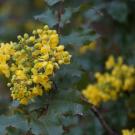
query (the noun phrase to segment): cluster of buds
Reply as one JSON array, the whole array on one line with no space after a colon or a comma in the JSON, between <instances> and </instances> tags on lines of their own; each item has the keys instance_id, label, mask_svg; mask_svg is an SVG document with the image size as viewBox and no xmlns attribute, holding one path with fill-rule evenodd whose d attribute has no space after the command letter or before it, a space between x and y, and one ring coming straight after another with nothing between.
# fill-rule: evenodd
<instances>
[{"instance_id":1,"label":"cluster of buds","mask_svg":"<svg viewBox=\"0 0 135 135\"><path fill-rule=\"evenodd\" d=\"M11 90L11 95L14 100L18 100L21 104L27 104L29 100L30 100L37 96L42 96L43 92L47 92L52 89L52 80L51 80L56 70L60 68L60 65L65 64L69 64L70 62L71 56L68 51L65 51L63 45L59 45L59 37L56 31L54 30L50 30L48 26L44 26L42 29L38 29L33 31L31 35L30 35L26 33L22 36L18 35L18 42L14 43L1 43L0 50L0 59L3 59L3 64L1 61L0 66L0 73L4 74L7 78L8 77L10 82L8 84Z\"/></svg>"},{"instance_id":2,"label":"cluster of buds","mask_svg":"<svg viewBox=\"0 0 135 135\"><path fill-rule=\"evenodd\" d=\"M98 73L95 74L96 80L97 80L95 84L89 84L87 88L82 91L84 92L82 92L85 98L88 99L89 102L96 106L98 106L101 102L105 102L111 100L115 100L121 95L123 94L120 94L128 91L129 92L133 90L134 90L135 84L135 68L131 66L129 66L123 63L123 58L121 57L118 58L116 62L113 56L110 56L106 63L106 68L107 72L103 73L96 72Z\"/></svg>"}]
</instances>

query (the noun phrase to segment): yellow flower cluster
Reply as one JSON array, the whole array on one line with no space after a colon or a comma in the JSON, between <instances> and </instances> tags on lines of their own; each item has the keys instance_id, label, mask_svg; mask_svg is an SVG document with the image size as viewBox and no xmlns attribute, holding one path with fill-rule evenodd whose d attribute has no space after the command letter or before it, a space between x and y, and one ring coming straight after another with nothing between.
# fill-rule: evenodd
<instances>
[{"instance_id":1,"label":"yellow flower cluster","mask_svg":"<svg viewBox=\"0 0 135 135\"><path fill-rule=\"evenodd\" d=\"M88 44L89 45L84 45L79 48L79 50L80 54L84 54L88 51L93 50L95 50L96 46L96 42L94 41Z\"/></svg>"},{"instance_id":2,"label":"yellow flower cluster","mask_svg":"<svg viewBox=\"0 0 135 135\"><path fill-rule=\"evenodd\" d=\"M122 135L135 135L135 129L130 130L126 129L123 129L125 130L122 130Z\"/></svg>"},{"instance_id":3,"label":"yellow flower cluster","mask_svg":"<svg viewBox=\"0 0 135 135\"><path fill-rule=\"evenodd\" d=\"M95 75L95 77L97 81L95 84L91 84L84 90L82 92L84 96L88 101L94 105L98 106L101 102L103 102L111 100L116 100L119 96L121 92L127 91L131 91L134 89L135 85L135 68L131 66L129 66L123 63L123 61L122 57L119 57L116 62L113 56L110 56L106 63L106 68L107 72L105 73L101 73L97 72Z\"/></svg>"},{"instance_id":4,"label":"yellow flower cluster","mask_svg":"<svg viewBox=\"0 0 135 135\"><path fill-rule=\"evenodd\" d=\"M64 47L63 45L59 45L59 38L57 32L54 30L50 30L47 25L43 27L45 28L34 30L32 35L24 34L24 36L18 36L18 42L16 43L5 43L7 44L2 43L0 46L0 73L4 74L5 76L9 78L10 82L8 85L10 87L11 91L11 95L14 100L18 100L21 104L27 104L29 100L33 99L36 96L41 96L45 90L45 92L48 92L52 87L52 82L51 78L52 78L55 72L59 68L61 64L69 64L70 62L71 56L68 51L64 51Z\"/></svg>"},{"instance_id":5,"label":"yellow flower cluster","mask_svg":"<svg viewBox=\"0 0 135 135\"><path fill-rule=\"evenodd\" d=\"M7 62L8 62L11 56L13 56L14 52L14 47L12 41L9 45L9 43L4 43L6 44L2 43L0 45L0 74L2 74L6 76L8 78L10 75L9 66Z\"/></svg>"}]
</instances>

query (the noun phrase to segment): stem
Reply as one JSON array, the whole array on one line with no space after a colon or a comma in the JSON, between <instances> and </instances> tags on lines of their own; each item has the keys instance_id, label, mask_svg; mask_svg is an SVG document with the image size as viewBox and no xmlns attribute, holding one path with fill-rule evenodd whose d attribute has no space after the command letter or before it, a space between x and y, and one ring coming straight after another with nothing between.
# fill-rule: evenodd
<instances>
[{"instance_id":1,"label":"stem","mask_svg":"<svg viewBox=\"0 0 135 135\"><path fill-rule=\"evenodd\" d=\"M61 16L63 13L63 2L62 0L59 4L58 10L57 13L58 24L57 27L58 34L60 34L60 26L61 20Z\"/></svg>"},{"instance_id":2,"label":"stem","mask_svg":"<svg viewBox=\"0 0 135 135\"><path fill-rule=\"evenodd\" d=\"M96 106L93 105L88 102L87 99L86 100L83 96L82 98L81 96L82 100L91 105L91 106L90 110L94 113L96 117L99 121L102 126L108 133L108 135L120 135L112 129L107 123L100 112L99 111L96 107Z\"/></svg>"},{"instance_id":3,"label":"stem","mask_svg":"<svg viewBox=\"0 0 135 135\"><path fill-rule=\"evenodd\" d=\"M117 133L111 129L111 128L107 123L99 111L95 106L93 106L90 108L91 110L95 115L103 127L109 134L110 135L118 135L118 133Z\"/></svg>"}]
</instances>

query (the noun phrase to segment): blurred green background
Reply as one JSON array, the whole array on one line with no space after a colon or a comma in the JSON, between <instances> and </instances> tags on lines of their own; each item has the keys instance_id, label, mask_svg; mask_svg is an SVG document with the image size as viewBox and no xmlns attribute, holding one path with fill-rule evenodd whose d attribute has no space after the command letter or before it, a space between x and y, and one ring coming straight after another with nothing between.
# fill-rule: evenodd
<instances>
[{"instance_id":1,"label":"blurred green background","mask_svg":"<svg viewBox=\"0 0 135 135\"><path fill-rule=\"evenodd\" d=\"M29 32L33 30L33 28L40 26L40 23L36 21L35 20L33 16L42 12L45 8L45 2L42 0L7 0L1 0L0 3L0 35L1 39L0 40L8 40L6 41L12 40L16 38L16 35L26 32L26 31Z\"/></svg>"},{"instance_id":2,"label":"blurred green background","mask_svg":"<svg viewBox=\"0 0 135 135\"><path fill-rule=\"evenodd\" d=\"M52 28L57 30L60 34L60 38L61 42L72 55L72 60L70 65L66 67L62 67L56 74L55 79L59 90L58 92L61 100L59 104L49 103L52 108L50 106L50 112L53 113L49 115L47 120L50 122L50 117L51 119L53 114L55 120L48 126L50 132L46 135L62 135L60 134L69 135L108 135L94 116L89 110L89 106L84 104L76 93L77 90L79 92L83 89L90 83L95 82L94 73L98 71L104 73L104 64L109 55L113 55L116 57L123 56L125 63L131 65L135 66L135 0L58 0L0 0L0 42L16 41L17 35L25 33L25 32L30 33L34 28L38 28L45 24L49 25ZM112 128L120 133L123 128L130 128L135 127L135 91L130 94L128 93L124 98L120 98L117 102L111 102L103 104L99 109ZM40 101L36 100L37 104L33 104L25 108L18 106L17 102L12 102L9 91L6 86L6 81L1 76L0 95L0 114L13 114L19 110L19 115L21 111L26 115L26 119L29 117L33 118L36 115L37 111L31 113L32 110L45 106L47 101L42 97ZM32 131L35 134L39 135L40 133L44 135L44 126L41 126L43 121L37 121L35 119L31 126ZM79 54L80 47L92 42L96 42L96 49L88 51L84 54ZM24 132L11 129L8 130L7 135L25 135ZM68 109L73 111L73 115L63 116L61 112L68 111ZM76 112L75 109L77 109L79 115L76 120L74 116ZM24 122L19 128L26 130ZM69 99L71 101L65 105L64 99ZM2 126L2 119L0 119L0 126ZM2 117L4 122L7 119ZM75 108L79 105L79 109ZM59 122L62 125L58 125ZM84 117L81 116L82 113ZM1 131L3 131L1 127Z\"/></svg>"}]
</instances>

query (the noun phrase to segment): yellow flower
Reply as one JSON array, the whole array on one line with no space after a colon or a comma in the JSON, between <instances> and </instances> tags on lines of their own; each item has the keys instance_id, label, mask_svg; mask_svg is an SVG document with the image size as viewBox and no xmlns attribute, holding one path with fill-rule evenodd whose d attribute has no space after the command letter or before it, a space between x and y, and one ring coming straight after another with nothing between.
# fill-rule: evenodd
<instances>
[{"instance_id":1,"label":"yellow flower","mask_svg":"<svg viewBox=\"0 0 135 135\"><path fill-rule=\"evenodd\" d=\"M82 92L85 98L91 103L97 106L102 102L106 102L110 100L116 100L119 96L121 92L126 91L131 91L134 89L135 85L135 68L134 68L131 66L130 66L123 64L123 60L122 57L118 57L117 62L116 64L113 56L110 56L106 63L106 68L111 70L109 72L101 73L99 72L95 73L96 82L95 83L90 85Z\"/></svg>"},{"instance_id":2,"label":"yellow flower","mask_svg":"<svg viewBox=\"0 0 135 135\"><path fill-rule=\"evenodd\" d=\"M35 38L36 37L33 36L29 37L29 41L32 42L36 41L35 40Z\"/></svg>"},{"instance_id":3,"label":"yellow flower","mask_svg":"<svg viewBox=\"0 0 135 135\"><path fill-rule=\"evenodd\" d=\"M49 80L48 76L46 76L41 74L39 75L34 75L32 76L34 83L43 83L48 81Z\"/></svg>"},{"instance_id":4,"label":"yellow flower","mask_svg":"<svg viewBox=\"0 0 135 135\"><path fill-rule=\"evenodd\" d=\"M0 64L0 73L5 75L5 77L9 78L10 74L9 66L6 64Z\"/></svg>"},{"instance_id":5,"label":"yellow flower","mask_svg":"<svg viewBox=\"0 0 135 135\"><path fill-rule=\"evenodd\" d=\"M36 48L41 48L42 46L42 44L41 43L37 43L33 46Z\"/></svg>"},{"instance_id":6,"label":"yellow flower","mask_svg":"<svg viewBox=\"0 0 135 135\"><path fill-rule=\"evenodd\" d=\"M37 95L41 96L43 93L42 88L38 85L32 89L32 94L35 96L39 96Z\"/></svg>"},{"instance_id":7,"label":"yellow flower","mask_svg":"<svg viewBox=\"0 0 135 135\"><path fill-rule=\"evenodd\" d=\"M95 78L96 78L98 82L104 82L105 80L104 76L99 73L98 71L96 74L95 72Z\"/></svg>"},{"instance_id":8,"label":"yellow flower","mask_svg":"<svg viewBox=\"0 0 135 135\"><path fill-rule=\"evenodd\" d=\"M135 79L132 77L128 78L126 78L124 83L123 90L128 91L134 90L133 89L135 85Z\"/></svg>"},{"instance_id":9,"label":"yellow flower","mask_svg":"<svg viewBox=\"0 0 135 135\"><path fill-rule=\"evenodd\" d=\"M14 43L12 42L8 43L1 43L0 46L0 73L4 75L5 75L5 77L9 78L10 74L10 69L8 64L7 63L11 58L11 57L14 53L14 47L13 49Z\"/></svg>"},{"instance_id":10,"label":"yellow flower","mask_svg":"<svg viewBox=\"0 0 135 135\"><path fill-rule=\"evenodd\" d=\"M87 53L85 52L92 50L90 51L95 50L96 46L96 42L94 41L92 42L87 45L85 45L81 46L79 50L80 54L82 54Z\"/></svg>"},{"instance_id":11,"label":"yellow flower","mask_svg":"<svg viewBox=\"0 0 135 135\"><path fill-rule=\"evenodd\" d=\"M63 51L64 49L64 47L65 46L61 45L57 47L57 51Z\"/></svg>"},{"instance_id":12,"label":"yellow flower","mask_svg":"<svg viewBox=\"0 0 135 135\"><path fill-rule=\"evenodd\" d=\"M52 87L52 82L51 81L47 81L47 82L42 84L45 89L44 89L47 93Z\"/></svg>"},{"instance_id":13,"label":"yellow flower","mask_svg":"<svg viewBox=\"0 0 135 135\"><path fill-rule=\"evenodd\" d=\"M85 98L86 97L87 98L89 102L96 106L97 106L102 102L100 101L105 101L109 99L109 96L101 91L97 86L93 85L89 85L85 90L82 91L84 92L82 92Z\"/></svg>"},{"instance_id":14,"label":"yellow flower","mask_svg":"<svg viewBox=\"0 0 135 135\"><path fill-rule=\"evenodd\" d=\"M0 53L2 53L6 55L13 55L15 51L14 48L14 44L16 43L11 42L9 43L1 43L0 46L1 46L0 49Z\"/></svg>"},{"instance_id":15,"label":"yellow flower","mask_svg":"<svg viewBox=\"0 0 135 135\"><path fill-rule=\"evenodd\" d=\"M55 72L59 69L61 64L69 64L70 62L71 56L68 52L64 50L64 46L63 45L59 45L59 37L56 31L54 30L50 30L48 26L44 27L33 31L31 35L29 35L26 33L22 36L18 35L18 42L16 43L11 42L9 43L1 43L0 46L0 73L6 76L9 80L10 85L7 85L10 87L13 100L17 100L22 104L26 104L32 99L37 96L41 96L44 92L48 92L52 87L52 82L51 80Z\"/></svg>"},{"instance_id":16,"label":"yellow flower","mask_svg":"<svg viewBox=\"0 0 135 135\"><path fill-rule=\"evenodd\" d=\"M115 90L110 90L109 94L112 100L116 100L118 97L118 92Z\"/></svg>"},{"instance_id":17,"label":"yellow flower","mask_svg":"<svg viewBox=\"0 0 135 135\"><path fill-rule=\"evenodd\" d=\"M117 62L119 66L123 64L123 58L120 56L119 56L117 61L119 62Z\"/></svg>"},{"instance_id":18,"label":"yellow flower","mask_svg":"<svg viewBox=\"0 0 135 135\"><path fill-rule=\"evenodd\" d=\"M45 73L46 75L50 75L53 74L54 65L50 62L46 65L46 69Z\"/></svg>"},{"instance_id":19,"label":"yellow flower","mask_svg":"<svg viewBox=\"0 0 135 135\"><path fill-rule=\"evenodd\" d=\"M58 34L52 34L50 37L50 44L51 48L54 48L58 45L59 41Z\"/></svg>"},{"instance_id":20,"label":"yellow flower","mask_svg":"<svg viewBox=\"0 0 135 135\"><path fill-rule=\"evenodd\" d=\"M130 130L126 129L123 129L125 130L122 130L122 135L135 135L135 129Z\"/></svg>"},{"instance_id":21,"label":"yellow flower","mask_svg":"<svg viewBox=\"0 0 135 135\"><path fill-rule=\"evenodd\" d=\"M106 69L110 69L115 66L115 60L113 56L112 55L110 56L109 57L106 63L105 62L106 68Z\"/></svg>"},{"instance_id":22,"label":"yellow flower","mask_svg":"<svg viewBox=\"0 0 135 135\"><path fill-rule=\"evenodd\" d=\"M0 63L6 63L7 59L7 56L2 54L0 54Z\"/></svg>"},{"instance_id":23,"label":"yellow flower","mask_svg":"<svg viewBox=\"0 0 135 135\"><path fill-rule=\"evenodd\" d=\"M119 90L118 91L121 89L122 85L122 80L115 78L114 79L113 83L112 81L112 86L117 90L115 91Z\"/></svg>"},{"instance_id":24,"label":"yellow flower","mask_svg":"<svg viewBox=\"0 0 135 135\"><path fill-rule=\"evenodd\" d=\"M51 50L50 46L46 45L42 47L41 48L41 53L46 54L48 54L50 51Z\"/></svg>"},{"instance_id":25,"label":"yellow flower","mask_svg":"<svg viewBox=\"0 0 135 135\"><path fill-rule=\"evenodd\" d=\"M47 62L45 61L43 62L39 62L35 64L34 68L39 69L44 68L47 64Z\"/></svg>"},{"instance_id":26,"label":"yellow flower","mask_svg":"<svg viewBox=\"0 0 135 135\"><path fill-rule=\"evenodd\" d=\"M15 72L17 79L22 80L28 79L27 78L27 77L23 70L16 70Z\"/></svg>"},{"instance_id":27,"label":"yellow flower","mask_svg":"<svg viewBox=\"0 0 135 135\"><path fill-rule=\"evenodd\" d=\"M27 98L22 98L20 101L21 104L26 105L28 104L28 102Z\"/></svg>"}]
</instances>

